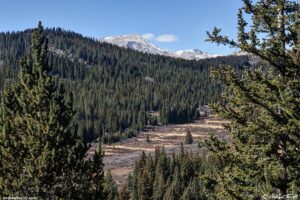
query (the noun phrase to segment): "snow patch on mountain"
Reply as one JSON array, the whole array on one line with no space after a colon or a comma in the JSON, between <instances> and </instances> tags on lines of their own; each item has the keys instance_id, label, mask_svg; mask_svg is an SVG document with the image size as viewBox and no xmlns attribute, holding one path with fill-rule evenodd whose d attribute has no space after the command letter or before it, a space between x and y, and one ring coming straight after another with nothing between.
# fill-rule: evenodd
<instances>
[{"instance_id":1,"label":"snow patch on mountain","mask_svg":"<svg viewBox=\"0 0 300 200\"><path fill-rule=\"evenodd\" d=\"M162 49L151 43L142 36L137 34L130 34L132 35L113 36L101 38L99 41L101 42L105 42L109 43L122 47L138 51L146 53L162 55L169 56L171 52Z\"/></svg>"},{"instance_id":2,"label":"snow patch on mountain","mask_svg":"<svg viewBox=\"0 0 300 200\"><path fill-rule=\"evenodd\" d=\"M150 42L142 36L138 34L131 34L129 35L113 36L101 38L99 41L113 44L122 47L142 52L151 54L155 54L160 55L172 57L185 59L190 60L197 60L217 57L222 55L219 55L209 54L205 52L198 49L192 49L173 51L162 49L155 45Z\"/></svg>"},{"instance_id":3,"label":"snow patch on mountain","mask_svg":"<svg viewBox=\"0 0 300 200\"><path fill-rule=\"evenodd\" d=\"M176 56L177 57L186 59L191 60L197 60L211 58L217 57L222 55L209 54L205 52L198 49L188 49L186 50L179 50L174 52L174 53Z\"/></svg>"}]
</instances>

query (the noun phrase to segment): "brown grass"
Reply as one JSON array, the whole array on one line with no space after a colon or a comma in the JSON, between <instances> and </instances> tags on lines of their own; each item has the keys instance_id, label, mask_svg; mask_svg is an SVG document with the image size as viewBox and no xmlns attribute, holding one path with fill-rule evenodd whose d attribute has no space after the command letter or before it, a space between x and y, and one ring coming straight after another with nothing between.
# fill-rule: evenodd
<instances>
[{"instance_id":1,"label":"brown grass","mask_svg":"<svg viewBox=\"0 0 300 200\"><path fill-rule=\"evenodd\" d=\"M194 139L194 144L188 145L183 145L186 151L195 153L199 152L199 148L197 146L197 140L208 136L209 133L214 134L220 138L228 138L228 134L224 129L222 124L227 123L214 116L211 116L203 120L195 121L194 123L182 124L177 125L173 124L165 126L157 126L152 130L146 132L142 132L136 137L117 143L110 145L104 145L103 148L105 155L103 161L105 165L105 170L110 169L113 177L117 184L118 185L125 183L129 174L132 170L135 162L143 151L150 153L154 152L156 147L165 147L166 152L169 154L179 152L181 143L184 142L186 132L190 131ZM90 152L94 152L95 146L93 144L89 151ZM149 135L150 143L146 143L146 135Z\"/></svg>"}]
</instances>

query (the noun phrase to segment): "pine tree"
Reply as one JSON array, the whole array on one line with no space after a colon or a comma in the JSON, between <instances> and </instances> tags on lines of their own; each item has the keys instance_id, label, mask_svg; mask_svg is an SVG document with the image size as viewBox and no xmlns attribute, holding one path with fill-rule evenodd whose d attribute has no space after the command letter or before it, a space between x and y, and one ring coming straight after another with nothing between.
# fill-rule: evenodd
<instances>
[{"instance_id":1,"label":"pine tree","mask_svg":"<svg viewBox=\"0 0 300 200\"><path fill-rule=\"evenodd\" d=\"M152 199L157 200L162 200L165 192L165 184L166 186L164 179L163 173L158 171L157 170L156 175L153 186L153 194Z\"/></svg>"},{"instance_id":2,"label":"pine tree","mask_svg":"<svg viewBox=\"0 0 300 200\"><path fill-rule=\"evenodd\" d=\"M195 177L193 181L191 181L189 185L186 188L182 196L181 195L181 200L194 200L207 199L207 197L204 197L206 196L200 194L200 190L201 190L200 186L199 179L198 177Z\"/></svg>"},{"instance_id":3,"label":"pine tree","mask_svg":"<svg viewBox=\"0 0 300 200\"><path fill-rule=\"evenodd\" d=\"M130 199L134 200L138 200L139 198L138 189L139 185L138 187L139 172L138 163L138 162L135 163L135 167L133 173L129 175L128 180L128 190L130 193Z\"/></svg>"},{"instance_id":4,"label":"pine tree","mask_svg":"<svg viewBox=\"0 0 300 200\"><path fill-rule=\"evenodd\" d=\"M139 176L138 183L138 195L140 200L149 200L151 199L152 191L152 182L150 182L150 178L148 172L145 170L143 170Z\"/></svg>"},{"instance_id":5,"label":"pine tree","mask_svg":"<svg viewBox=\"0 0 300 200\"><path fill-rule=\"evenodd\" d=\"M148 133L146 136L145 142L146 140L146 143L150 143L151 141Z\"/></svg>"},{"instance_id":6,"label":"pine tree","mask_svg":"<svg viewBox=\"0 0 300 200\"><path fill-rule=\"evenodd\" d=\"M0 196L29 196L38 197L43 199L62 198L89 198L93 194L99 193L96 198L102 195L101 187L102 183L101 175L102 173L102 154L96 154L93 161L84 161L84 158L86 150L77 135L75 128L71 127L73 114L72 97L69 102L64 99L64 89L62 85L58 89L56 81L50 74L52 67L48 65L47 52L48 42L43 32L43 28L40 21L38 27L33 31L31 54L29 54L25 60L20 60L19 81L16 85L5 88L1 101L1 106L0 113L1 117L0 122L1 133L0 138L0 158L1 162L0 169ZM94 181L98 186L93 187Z\"/></svg>"},{"instance_id":7,"label":"pine tree","mask_svg":"<svg viewBox=\"0 0 300 200\"><path fill-rule=\"evenodd\" d=\"M176 168L174 173L173 175L173 179L171 184L170 184L168 188L165 192L163 200L171 199L179 199L183 192L183 182L181 177L180 172L178 168Z\"/></svg>"},{"instance_id":8,"label":"pine tree","mask_svg":"<svg viewBox=\"0 0 300 200\"><path fill-rule=\"evenodd\" d=\"M190 131L187 131L185 138L185 144L192 144L193 143L193 139L192 135Z\"/></svg>"},{"instance_id":9,"label":"pine tree","mask_svg":"<svg viewBox=\"0 0 300 200\"><path fill-rule=\"evenodd\" d=\"M130 195L127 188L127 185L126 184L122 186L118 194L118 200L129 200L130 199Z\"/></svg>"},{"instance_id":10,"label":"pine tree","mask_svg":"<svg viewBox=\"0 0 300 200\"><path fill-rule=\"evenodd\" d=\"M218 185L216 191L220 199L245 199L260 198L264 195L275 194L283 197L289 193L299 194L300 182L300 148L300 78L300 44L299 5L295 1L281 0L260 0L255 3L249 0L243 0L244 4L243 8L238 11L238 41L231 40L226 36L220 35L221 29L215 28L212 33L208 33L209 41L232 46L256 56L261 59L259 66L247 68L240 78L231 67L224 66L213 72L213 76L223 82L225 86L224 97L226 103L222 103L212 106L219 116L231 121L226 127L231 133L231 141L229 145L214 139L207 142L212 148L224 167L215 175ZM245 15L249 16L250 22L245 20Z\"/></svg>"},{"instance_id":11,"label":"pine tree","mask_svg":"<svg viewBox=\"0 0 300 200\"><path fill-rule=\"evenodd\" d=\"M76 198L80 197L77 195L82 194L81 199L94 199L92 200L101 199L106 199L108 195L104 188L105 184L104 172L103 167L103 159L102 161L103 154L100 141L99 140L92 160L87 160L83 162L81 161L83 160L78 160L80 164L79 167L79 173L77 173L78 181L79 185L83 185L83 187L79 187L79 189L72 194L74 195L72 199L76 199ZM84 181L81 180L84 179Z\"/></svg>"},{"instance_id":12,"label":"pine tree","mask_svg":"<svg viewBox=\"0 0 300 200\"><path fill-rule=\"evenodd\" d=\"M118 190L116 185L112 177L111 173L110 169L105 176L104 187L104 191L107 195L106 199L109 200L117 200L118 198Z\"/></svg>"}]
</instances>

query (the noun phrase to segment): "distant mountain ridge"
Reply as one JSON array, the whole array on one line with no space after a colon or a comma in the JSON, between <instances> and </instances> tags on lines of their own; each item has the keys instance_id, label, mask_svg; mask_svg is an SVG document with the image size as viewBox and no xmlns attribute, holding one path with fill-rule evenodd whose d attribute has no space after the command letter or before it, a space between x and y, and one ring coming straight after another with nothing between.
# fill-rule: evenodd
<instances>
[{"instance_id":1,"label":"distant mountain ridge","mask_svg":"<svg viewBox=\"0 0 300 200\"><path fill-rule=\"evenodd\" d=\"M192 49L173 51L162 49L157 46L153 44L142 36L138 34L131 34L127 35L115 36L106 37L99 39L100 42L104 42L113 44L122 47L142 52L152 54L167 56L176 58L180 58L188 60L197 60L209 58L214 58L222 55L209 54L205 52L198 49Z\"/></svg>"}]
</instances>

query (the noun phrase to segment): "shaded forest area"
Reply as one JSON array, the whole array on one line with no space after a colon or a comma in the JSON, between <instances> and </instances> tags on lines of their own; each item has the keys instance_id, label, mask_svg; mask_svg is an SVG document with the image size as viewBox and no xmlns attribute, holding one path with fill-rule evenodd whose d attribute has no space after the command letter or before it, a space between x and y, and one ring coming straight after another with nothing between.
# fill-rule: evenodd
<instances>
[{"instance_id":1,"label":"shaded forest area","mask_svg":"<svg viewBox=\"0 0 300 200\"><path fill-rule=\"evenodd\" d=\"M74 120L79 135L85 143L93 141L101 136L103 143L111 143L134 136L147 125L190 122L198 118L197 107L218 101L222 88L210 78L210 67L222 64L227 64L240 69L248 65L249 58L245 56L232 56L196 61L190 61L146 54L122 48L109 44L99 42L95 39L85 37L76 33L58 28L54 29L46 29L45 33L49 42L49 65L53 66L52 74L57 78L57 82L63 83L65 92L67 97L72 96L76 113ZM32 29L21 32L0 33L0 91L6 85L17 80L18 60L29 52Z\"/></svg>"}]
</instances>

